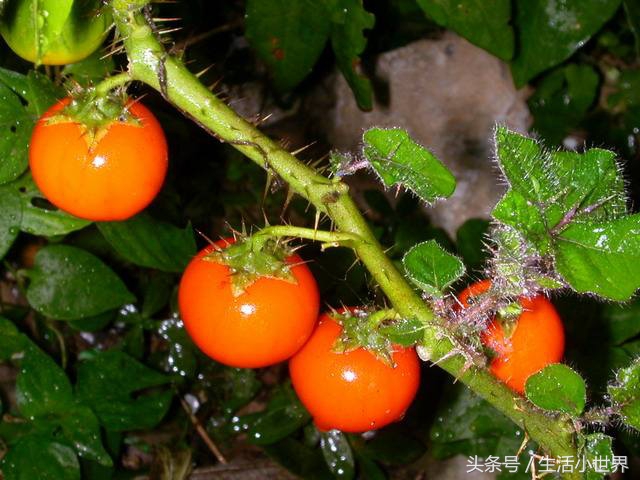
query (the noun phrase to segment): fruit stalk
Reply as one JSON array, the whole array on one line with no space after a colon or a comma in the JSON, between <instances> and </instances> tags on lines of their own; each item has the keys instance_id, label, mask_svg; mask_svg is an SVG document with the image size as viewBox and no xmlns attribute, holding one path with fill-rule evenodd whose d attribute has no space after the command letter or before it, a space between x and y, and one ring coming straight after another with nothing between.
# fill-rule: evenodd
<instances>
[{"instance_id":1,"label":"fruit stalk","mask_svg":"<svg viewBox=\"0 0 640 480\"><path fill-rule=\"evenodd\" d=\"M424 343L429 351L431 360L464 383L519 425L548 455L578 457L574 427L569 420L549 416L541 412L490 375L486 370L473 367L466 369L461 355L446 356L456 349L446 327L412 288L387 256L348 193L348 186L340 181L324 177L298 159L237 114L203 85L176 57L169 55L160 43L142 11L149 2L145 0L112 0L110 4L115 22L129 59L129 72L132 78L145 83L158 91L172 104L222 142L228 143L271 173L279 176L292 190L312 203L320 212L328 215L342 234L350 234L362 240L353 242L354 251L389 299L396 311L405 317L418 319L426 325ZM564 478L582 478L581 473L567 473Z\"/></svg>"},{"instance_id":2,"label":"fruit stalk","mask_svg":"<svg viewBox=\"0 0 640 480\"><path fill-rule=\"evenodd\" d=\"M119 87L126 85L131 82L131 78L130 73L126 71L113 75L109 76L96 85L95 90L95 94L98 96L106 96L113 90Z\"/></svg>"}]
</instances>

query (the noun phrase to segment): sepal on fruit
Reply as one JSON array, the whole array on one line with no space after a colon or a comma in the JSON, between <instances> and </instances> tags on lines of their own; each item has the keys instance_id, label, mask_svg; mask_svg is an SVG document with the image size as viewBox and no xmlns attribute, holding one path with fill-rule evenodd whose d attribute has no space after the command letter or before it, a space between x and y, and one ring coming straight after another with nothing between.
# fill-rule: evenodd
<instances>
[{"instance_id":1,"label":"sepal on fruit","mask_svg":"<svg viewBox=\"0 0 640 480\"><path fill-rule=\"evenodd\" d=\"M371 352L379 359L391 367L395 366L393 359L394 345L399 340L405 346L413 345L421 336L424 327L401 317L395 310L375 310L366 308L353 308L340 312L333 312L332 316L342 327L342 332L333 347L333 351L337 353L344 353L363 348Z\"/></svg>"},{"instance_id":2,"label":"sepal on fruit","mask_svg":"<svg viewBox=\"0 0 640 480\"><path fill-rule=\"evenodd\" d=\"M277 278L295 284L296 280L291 271L292 264L286 260L293 255L293 250L284 242L272 238L256 240L256 237L246 237L239 240L222 249L216 246L212 252L203 259L220 263L228 266L232 274L231 280L233 293L236 297L244 293L247 288L261 277Z\"/></svg>"},{"instance_id":3,"label":"sepal on fruit","mask_svg":"<svg viewBox=\"0 0 640 480\"><path fill-rule=\"evenodd\" d=\"M66 104L63 109L47 118L46 125L52 125L58 123L74 122L81 126L84 131L83 135L89 145L95 145L104 135L108 129L114 122L130 124L134 126L141 126L140 120L130 112L129 106L135 100L131 100L124 89L119 89L103 94L98 93L94 87L84 88L75 85L71 90Z\"/></svg>"}]
</instances>

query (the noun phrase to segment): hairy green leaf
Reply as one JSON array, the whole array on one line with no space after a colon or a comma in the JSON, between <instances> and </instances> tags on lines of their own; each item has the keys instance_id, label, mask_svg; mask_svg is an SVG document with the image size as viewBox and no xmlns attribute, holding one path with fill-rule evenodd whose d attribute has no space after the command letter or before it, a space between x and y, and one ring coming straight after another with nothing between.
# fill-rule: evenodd
<instances>
[{"instance_id":1,"label":"hairy green leaf","mask_svg":"<svg viewBox=\"0 0 640 480\"><path fill-rule=\"evenodd\" d=\"M624 182L613 152L600 149L591 149L582 154L574 152L547 152L536 141L500 127L496 135L498 161L510 188L492 212L495 219L513 229L521 239L529 250L554 262L556 270L565 281L578 292L589 292L614 300L627 300L640 286L640 265L637 261L640 248L638 237L640 217L627 215ZM516 245L509 255L517 258L523 247ZM507 249L503 242L498 242L503 250ZM542 271L540 279L546 278Z\"/></svg>"},{"instance_id":2,"label":"hairy green leaf","mask_svg":"<svg viewBox=\"0 0 640 480\"><path fill-rule=\"evenodd\" d=\"M573 152L547 152L536 141L501 127L497 129L496 136L497 152L500 166L511 190L517 192L529 203L542 212L546 226L550 229L557 226L568 213L572 213L572 220L597 220L615 218L626 212L626 202L624 192L624 182L613 152L595 148L580 154Z\"/></svg>"},{"instance_id":3,"label":"hairy green leaf","mask_svg":"<svg viewBox=\"0 0 640 480\"><path fill-rule=\"evenodd\" d=\"M44 315L63 320L70 320L92 316L120 307L135 300L122 281L110 268L94 255L75 247L64 245L51 245L42 248L36 255L34 268L30 273L31 282L27 291L27 298L31 306Z\"/></svg>"},{"instance_id":4,"label":"hairy green leaf","mask_svg":"<svg viewBox=\"0 0 640 480\"><path fill-rule=\"evenodd\" d=\"M526 395L535 405L546 410L563 412L575 417L581 415L586 403L586 386L582 377L566 365L560 364L552 364L529 377L526 382Z\"/></svg>"},{"instance_id":5,"label":"hairy green leaf","mask_svg":"<svg viewBox=\"0 0 640 480\"><path fill-rule=\"evenodd\" d=\"M417 319L399 319L389 323L384 323L378 327L378 331L382 336L390 341L394 344L398 344L404 346L410 346L414 345L422 339L424 335L425 325Z\"/></svg>"},{"instance_id":6,"label":"hairy green leaf","mask_svg":"<svg viewBox=\"0 0 640 480\"><path fill-rule=\"evenodd\" d=\"M613 456L612 438L604 433L593 433L584 436L581 440L581 449L584 456L592 467L587 470L584 476L585 480L603 480L605 477L605 472L612 468L606 465L598 470L592 466L595 460L602 462L603 459L606 462L611 460Z\"/></svg>"},{"instance_id":7,"label":"hairy green leaf","mask_svg":"<svg viewBox=\"0 0 640 480\"><path fill-rule=\"evenodd\" d=\"M558 237L556 248L556 268L565 280L577 291L583 293L594 293L610 299L621 301L629 299L640 286L640 213L608 222L592 223L575 223L565 228Z\"/></svg>"},{"instance_id":8,"label":"hairy green leaf","mask_svg":"<svg viewBox=\"0 0 640 480\"><path fill-rule=\"evenodd\" d=\"M407 132L401 129L390 129L372 128L365 132L363 138L364 144L363 153L369 161L372 167L386 187L400 185L416 194L422 200L428 203L443 198L449 197L455 189L456 184L455 179L449 170L429 151L412 140Z\"/></svg>"},{"instance_id":9,"label":"hairy green leaf","mask_svg":"<svg viewBox=\"0 0 640 480\"><path fill-rule=\"evenodd\" d=\"M611 404L614 410L618 413L625 424L640 431L640 358L636 358L628 367L617 370L616 375L615 382L608 387L608 391Z\"/></svg>"},{"instance_id":10,"label":"hairy green leaf","mask_svg":"<svg viewBox=\"0 0 640 480\"><path fill-rule=\"evenodd\" d=\"M418 3L425 13L437 23L454 31L474 44L486 50L504 60L509 60L513 56L514 48L514 33L511 24L511 1L505 0L418 0Z\"/></svg>"},{"instance_id":11,"label":"hairy green leaf","mask_svg":"<svg viewBox=\"0 0 640 480\"><path fill-rule=\"evenodd\" d=\"M427 294L433 297L441 297L446 289L466 272L463 262L457 257L447 252L434 240L429 241L418 244L411 248L405 255L402 260L405 271L410 280Z\"/></svg>"}]
</instances>

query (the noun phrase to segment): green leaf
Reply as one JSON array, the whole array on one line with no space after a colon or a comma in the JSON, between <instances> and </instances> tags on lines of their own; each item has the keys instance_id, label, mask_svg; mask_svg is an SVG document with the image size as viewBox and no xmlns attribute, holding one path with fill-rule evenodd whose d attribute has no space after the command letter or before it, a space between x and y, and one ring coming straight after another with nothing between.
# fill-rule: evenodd
<instances>
[{"instance_id":1,"label":"green leaf","mask_svg":"<svg viewBox=\"0 0 640 480\"><path fill-rule=\"evenodd\" d=\"M556 250L556 268L561 275L578 293L594 293L613 300L621 301L628 300L640 286L640 213L604 223L575 223L564 229L558 239Z\"/></svg>"},{"instance_id":2,"label":"green leaf","mask_svg":"<svg viewBox=\"0 0 640 480\"><path fill-rule=\"evenodd\" d=\"M288 436L309 422L310 418L309 414L300 402L290 386L286 385L276 391L266 408L249 427L247 434L250 441L257 445L269 445L281 440Z\"/></svg>"},{"instance_id":3,"label":"green leaf","mask_svg":"<svg viewBox=\"0 0 640 480\"><path fill-rule=\"evenodd\" d=\"M489 230L490 224L487 220L481 219L469 219L456 231L456 247L465 264L470 271L480 270L487 259L488 253L484 243L486 241Z\"/></svg>"},{"instance_id":4,"label":"green leaf","mask_svg":"<svg viewBox=\"0 0 640 480\"><path fill-rule=\"evenodd\" d=\"M432 452L436 459L448 458L456 454L475 455L480 457L512 455L519 448L522 441L522 431L505 416L499 412L487 402L465 387L458 385L452 385L446 392L435 415L436 420L431 428L430 436L432 445Z\"/></svg>"},{"instance_id":5,"label":"green leaf","mask_svg":"<svg viewBox=\"0 0 640 480\"><path fill-rule=\"evenodd\" d=\"M28 146L32 129L40 115L55 102L59 92L47 77L34 71L25 76L13 71L0 68L0 132L0 159L0 184L9 182L17 178L27 169L28 161Z\"/></svg>"},{"instance_id":6,"label":"green leaf","mask_svg":"<svg viewBox=\"0 0 640 480\"><path fill-rule=\"evenodd\" d=\"M126 221L97 223L98 227L105 238L117 252L129 261L137 265L169 272L182 272L188 263L197 251L192 229L189 224L183 230L168 223L159 221L154 219L146 213L141 213Z\"/></svg>"},{"instance_id":7,"label":"green leaf","mask_svg":"<svg viewBox=\"0 0 640 480\"><path fill-rule=\"evenodd\" d=\"M317 448L312 448L298 441L291 437L287 437L282 440L274 444L262 446L262 449L273 459L296 475L307 480L335 480L335 478L328 469L326 464L321 454Z\"/></svg>"},{"instance_id":8,"label":"green leaf","mask_svg":"<svg viewBox=\"0 0 640 480\"><path fill-rule=\"evenodd\" d=\"M633 0L623 0L622 2L627 19L630 27L633 33L635 40L636 54L640 56L640 5L637 1Z\"/></svg>"},{"instance_id":9,"label":"green leaf","mask_svg":"<svg viewBox=\"0 0 640 480\"><path fill-rule=\"evenodd\" d=\"M425 325L417 319L404 319L396 320L390 323L385 323L378 327L378 332L393 343L405 346L410 346L414 345L422 339L424 335Z\"/></svg>"},{"instance_id":10,"label":"green leaf","mask_svg":"<svg viewBox=\"0 0 640 480\"><path fill-rule=\"evenodd\" d=\"M173 275L167 273L155 272L149 272L150 274L144 285L143 299L140 313L145 318L150 318L164 308L169 302L175 286Z\"/></svg>"},{"instance_id":11,"label":"green leaf","mask_svg":"<svg viewBox=\"0 0 640 480\"><path fill-rule=\"evenodd\" d=\"M401 129L389 129L373 128L366 131L363 137L364 145L363 152L386 187L400 185L416 194L422 200L428 203L450 196L455 189L456 184L455 179L449 170L429 151L412 140L406 131Z\"/></svg>"},{"instance_id":12,"label":"green leaf","mask_svg":"<svg viewBox=\"0 0 640 480\"><path fill-rule=\"evenodd\" d=\"M98 82L106 77L116 69L116 66L112 55L105 56L103 49L98 49L88 57L76 63L65 65L62 70L62 74L67 77L71 77L82 86L89 86Z\"/></svg>"},{"instance_id":13,"label":"green leaf","mask_svg":"<svg viewBox=\"0 0 640 480\"><path fill-rule=\"evenodd\" d=\"M608 304L604 306L602 316L606 321L609 328L607 337L611 344L618 345L640 334L640 300L636 300L629 304Z\"/></svg>"},{"instance_id":14,"label":"green leaf","mask_svg":"<svg viewBox=\"0 0 640 480\"><path fill-rule=\"evenodd\" d=\"M36 417L48 415L52 412L64 411L73 403L73 397L71 385L65 373L52 359L33 344L29 343L26 347L20 367L20 371L16 383L16 399L19 410L26 417Z\"/></svg>"},{"instance_id":15,"label":"green leaf","mask_svg":"<svg viewBox=\"0 0 640 480\"><path fill-rule=\"evenodd\" d=\"M526 382L526 394L529 400L542 409L566 413L575 417L580 415L584 409L586 402L586 384L580 375L566 365L560 364L552 364L529 377Z\"/></svg>"},{"instance_id":16,"label":"green leaf","mask_svg":"<svg viewBox=\"0 0 640 480\"><path fill-rule=\"evenodd\" d=\"M262 384L258 377L257 371L252 369L245 369L224 367L221 382L222 382L223 398L220 403L226 413L231 413L248 404L261 390Z\"/></svg>"},{"instance_id":17,"label":"green leaf","mask_svg":"<svg viewBox=\"0 0 640 480\"><path fill-rule=\"evenodd\" d=\"M51 245L43 247L36 255L34 268L30 272L30 283L27 292L27 299L32 307L42 314L56 319L69 320L92 316L120 307L135 300L122 281L111 269L95 256L81 249L65 245Z\"/></svg>"},{"instance_id":18,"label":"green leaf","mask_svg":"<svg viewBox=\"0 0 640 480\"><path fill-rule=\"evenodd\" d=\"M2 340L0 343L0 362L8 360L15 354L23 351L30 342L27 337L20 333L14 324L4 317L0 317L0 337Z\"/></svg>"},{"instance_id":19,"label":"green leaf","mask_svg":"<svg viewBox=\"0 0 640 480\"><path fill-rule=\"evenodd\" d=\"M392 428L388 428L378 433L364 445L362 453L369 457L388 465L405 465L414 462L420 458L425 451L425 446L418 440L406 432L400 431Z\"/></svg>"},{"instance_id":20,"label":"green leaf","mask_svg":"<svg viewBox=\"0 0 640 480\"><path fill-rule=\"evenodd\" d=\"M556 270L573 289L579 292L589 292L614 300L627 300L640 285L640 275L635 270L640 246L637 234L640 230L638 215L626 216L626 200L622 175L612 152L599 149L591 149L582 154L571 152L545 152L535 141L500 127L496 135L498 160L510 188L492 212L495 219L510 227L523 237L528 250L555 263Z\"/></svg>"},{"instance_id":21,"label":"green leaf","mask_svg":"<svg viewBox=\"0 0 640 480\"><path fill-rule=\"evenodd\" d=\"M365 456L361 455L356 452L357 466L359 474L359 478L370 480L389 480L385 472L376 462Z\"/></svg>"},{"instance_id":22,"label":"green leaf","mask_svg":"<svg viewBox=\"0 0 640 480\"><path fill-rule=\"evenodd\" d=\"M17 237L19 232L22 219L22 206L19 198L12 189L5 186L0 186L0 260L4 257L11 246Z\"/></svg>"},{"instance_id":23,"label":"green leaf","mask_svg":"<svg viewBox=\"0 0 640 480\"><path fill-rule=\"evenodd\" d=\"M434 239L418 244L411 248L405 255L402 261L406 274L412 282L430 296L435 297L441 297L443 293L448 287L465 273L465 269L464 265L460 259L444 250Z\"/></svg>"},{"instance_id":24,"label":"green leaf","mask_svg":"<svg viewBox=\"0 0 640 480\"><path fill-rule=\"evenodd\" d=\"M640 431L640 358L636 358L629 367L618 370L616 374L615 383L609 385L608 390L610 401L613 408L620 416L625 425L632 427Z\"/></svg>"},{"instance_id":25,"label":"green leaf","mask_svg":"<svg viewBox=\"0 0 640 480\"><path fill-rule=\"evenodd\" d=\"M375 21L375 17L364 9L361 0L325 0L332 23L331 30L331 42L336 58L338 66L354 93L358 106L364 110L372 110L373 92L370 80L362 71L360 55L365 49L367 41L363 34L364 30L373 28Z\"/></svg>"},{"instance_id":26,"label":"green leaf","mask_svg":"<svg viewBox=\"0 0 640 480\"><path fill-rule=\"evenodd\" d=\"M104 466L112 466L111 458L102 445L100 425L94 413L86 406L75 403L60 410L50 412L46 415L35 419L36 430L50 435L63 438L68 444L73 445L78 455L83 459L95 461Z\"/></svg>"},{"instance_id":27,"label":"green leaf","mask_svg":"<svg viewBox=\"0 0 640 480\"><path fill-rule=\"evenodd\" d=\"M504 175L509 184L510 189L521 195L524 200L541 211L545 225L550 229L554 227L574 208L578 209L573 216L573 220L600 220L618 217L626 212L626 201L624 193L624 182L613 152L595 148L580 154L573 152L547 152L534 140L500 127L496 133L498 159Z\"/></svg>"},{"instance_id":28,"label":"green leaf","mask_svg":"<svg viewBox=\"0 0 640 480\"><path fill-rule=\"evenodd\" d=\"M246 37L256 51L257 55L266 63L271 72L275 86L281 91L289 91L309 74L323 50L330 33L331 25L324 3L313 0L248 0L245 13Z\"/></svg>"},{"instance_id":29,"label":"green leaf","mask_svg":"<svg viewBox=\"0 0 640 480\"><path fill-rule=\"evenodd\" d=\"M77 404L74 400L70 383L64 371L47 355L43 352L25 336L18 332L12 323L0 317L0 335L2 339L0 350L1 359L8 358L19 351L23 351L19 374L16 383L16 402L21 414L32 421L30 425L34 431L53 438L64 439L69 445L73 445L81 457L99 462L103 465L111 465L111 459L102 446L100 428L97 419L91 410L85 406Z\"/></svg>"},{"instance_id":30,"label":"green leaf","mask_svg":"<svg viewBox=\"0 0 640 480\"><path fill-rule=\"evenodd\" d=\"M110 310L100 314L88 317L84 317L76 320L68 320L67 323L71 328L81 332L95 332L103 329L113 321L119 311L115 310Z\"/></svg>"},{"instance_id":31,"label":"green leaf","mask_svg":"<svg viewBox=\"0 0 640 480\"><path fill-rule=\"evenodd\" d=\"M602 433L593 433L584 436L580 441L582 443L581 447L582 453L586 459L591 465L596 460L601 462L604 459L611 461L613 457L612 438L609 436ZM585 472L584 479L587 480L601 480L605 478L605 474L597 471L595 468L590 468ZM603 470L608 470L607 466L605 466Z\"/></svg>"},{"instance_id":32,"label":"green leaf","mask_svg":"<svg viewBox=\"0 0 640 480\"><path fill-rule=\"evenodd\" d=\"M592 66L572 64L552 72L541 81L532 97L528 101L530 108L535 120L532 129L542 136L549 144L560 144L569 132L579 124L596 98L600 78Z\"/></svg>"},{"instance_id":33,"label":"green leaf","mask_svg":"<svg viewBox=\"0 0 640 480\"><path fill-rule=\"evenodd\" d=\"M544 217L544 212L522 194L514 189L507 192L498 203L492 212L493 217L501 222L514 228L519 232L524 233L527 239L535 244L538 249L543 253L549 253L551 246L550 233Z\"/></svg>"},{"instance_id":34,"label":"green leaf","mask_svg":"<svg viewBox=\"0 0 640 480\"><path fill-rule=\"evenodd\" d=\"M48 202L34 183L30 174L26 174L15 181L1 187L0 195L12 196L14 205L17 198L21 205L13 214L20 217L20 230L33 235L42 236L52 236L63 235L84 228L92 222L75 217L59 209Z\"/></svg>"},{"instance_id":35,"label":"green leaf","mask_svg":"<svg viewBox=\"0 0 640 480\"><path fill-rule=\"evenodd\" d=\"M343 478L348 480L354 478L355 472L355 463L353 453L351 447L345 434L338 430L331 430L329 431L320 433L320 448L330 471L333 473L336 478Z\"/></svg>"},{"instance_id":36,"label":"green leaf","mask_svg":"<svg viewBox=\"0 0 640 480\"><path fill-rule=\"evenodd\" d=\"M30 435L22 438L16 445L11 448L2 461L2 471L6 480L80 480L80 466L75 453L69 446L53 441L49 437L40 435Z\"/></svg>"},{"instance_id":37,"label":"green leaf","mask_svg":"<svg viewBox=\"0 0 640 480\"><path fill-rule=\"evenodd\" d=\"M474 44L486 50L504 60L509 60L513 56L514 48L514 34L511 25L511 1L505 0L418 0L418 4L428 16L440 25L454 31Z\"/></svg>"},{"instance_id":38,"label":"green leaf","mask_svg":"<svg viewBox=\"0 0 640 480\"><path fill-rule=\"evenodd\" d=\"M173 395L171 391L157 391L141 394L143 390L167 384L171 378L148 368L123 352L113 350L99 353L92 358L81 362L78 367L76 390L77 398L92 408L105 428L112 431L118 431L153 428L164 417L170 405Z\"/></svg>"},{"instance_id":39,"label":"green leaf","mask_svg":"<svg viewBox=\"0 0 640 480\"><path fill-rule=\"evenodd\" d=\"M623 111L631 110L640 104L640 70L636 69L626 69L621 71L615 83L615 89L611 94L607 96L607 107L611 110Z\"/></svg>"},{"instance_id":40,"label":"green leaf","mask_svg":"<svg viewBox=\"0 0 640 480\"><path fill-rule=\"evenodd\" d=\"M516 0L516 23L520 48L512 63L512 72L517 87L522 86L539 73L564 61L586 42L615 13L621 0L566 0L561 2L556 0Z\"/></svg>"},{"instance_id":41,"label":"green leaf","mask_svg":"<svg viewBox=\"0 0 640 480\"><path fill-rule=\"evenodd\" d=\"M160 363L165 372L177 374L183 377L193 378L197 371L197 348L188 335L181 320L174 318L169 318L161 322L158 329L158 335L167 341L168 345L168 351L166 357L163 357Z\"/></svg>"}]
</instances>

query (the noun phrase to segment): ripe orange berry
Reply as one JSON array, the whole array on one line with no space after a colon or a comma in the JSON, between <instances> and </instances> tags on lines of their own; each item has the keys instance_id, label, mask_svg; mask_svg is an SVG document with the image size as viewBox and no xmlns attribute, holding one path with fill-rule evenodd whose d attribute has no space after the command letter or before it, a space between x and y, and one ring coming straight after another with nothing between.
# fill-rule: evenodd
<instances>
[{"instance_id":1,"label":"ripe orange berry","mask_svg":"<svg viewBox=\"0 0 640 480\"><path fill-rule=\"evenodd\" d=\"M362 432L380 428L401 418L415 397L420 382L420 367L418 357L413 348L394 347L393 356L395 367L389 366L370 352L362 348L343 353L334 352L333 347L343 328L329 314L323 314L314 332L303 348L291 358L289 365L292 384L301 401L311 414L317 427L322 430L338 429L347 432Z\"/></svg>"},{"instance_id":2,"label":"ripe orange berry","mask_svg":"<svg viewBox=\"0 0 640 480\"><path fill-rule=\"evenodd\" d=\"M216 361L231 366L243 368L256 368L271 365L286 360L302 347L311 334L316 323L319 307L319 294L316 282L311 272L298 255L291 255L286 260L295 279L295 283L279 278L261 277L249 285L244 292L237 296L233 295L231 273L229 267L210 258L204 258L216 248L210 245L198 253L185 269L180 283L178 297L180 312L187 332L201 350ZM215 242L218 247L223 248L234 242L232 238Z\"/></svg>"},{"instance_id":3,"label":"ripe orange berry","mask_svg":"<svg viewBox=\"0 0 640 480\"><path fill-rule=\"evenodd\" d=\"M162 128L153 114L139 102L130 102L127 109L139 123L114 120L99 128L95 136L87 134L87 127L75 121L52 118L71 102L68 97L54 105L39 119L34 129L29 148L29 162L34 181L46 198L57 207L75 216L94 221L114 221L127 219L143 210L155 197L162 187L168 165L167 143Z\"/></svg>"},{"instance_id":4,"label":"ripe orange berry","mask_svg":"<svg viewBox=\"0 0 640 480\"><path fill-rule=\"evenodd\" d=\"M565 343L563 323L551 302L545 296L539 295L531 298L520 298L519 302L524 312L516 319L514 328L510 337L506 337L502 325L494 319L481 336L482 343L497 354L492 360L490 366L491 373L517 392L524 393L527 378L550 364L560 362L563 356ZM472 285L463 291L458 297L462 305L468 307L470 299L487 291L491 285L490 280L483 280Z\"/></svg>"}]
</instances>

